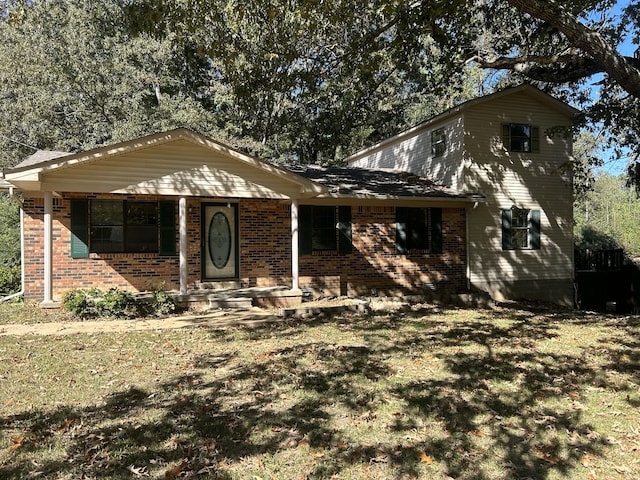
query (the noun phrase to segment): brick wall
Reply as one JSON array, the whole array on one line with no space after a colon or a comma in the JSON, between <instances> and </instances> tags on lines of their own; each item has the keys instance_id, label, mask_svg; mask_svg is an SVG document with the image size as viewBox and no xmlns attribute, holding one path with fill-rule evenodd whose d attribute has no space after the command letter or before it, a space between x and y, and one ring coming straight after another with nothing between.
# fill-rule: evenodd
<instances>
[{"instance_id":1,"label":"brick wall","mask_svg":"<svg viewBox=\"0 0 640 480\"><path fill-rule=\"evenodd\" d=\"M279 201L267 200L244 200L239 203L240 235L240 278L244 286L264 286L291 285L291 252L290 241L291 237L290 206Z\"/></svg>"},{"instance_id":2,"label":"brick wall","mask_svg":"<svg viewBox=\"0 0 640 480\"><path fill-rule=\"evenodd\" d=\"M407 256L396 253L395 240L395 207L352 207L352 230L353 252L346 255L340 255L336 252L320 252L300 257L300 286L335 295L370 295L374 289L377 294L394 295L409 292L421 293L427 291L463 291L466 286L466 247L465 234L466 230L465 209L448 208L442 209L443 245L443 254L432 254L427 251L410 252ZM324 272L320 277L316 272Z\"/></svg>"},{"instance_id":3,"label":"brick wall","mask_svg":"<svg viewBox=\"0 0 640 480\"><path fill-rule=\"evenodd\" d=\"M327 294L370 294L373 288L380 294L422 290L431 288L461 290L465 288L465 209L443 209L443 254L436 255L428 252L413 252L408 255L398 255L395 251L395 207L352 207L353 253L346 255L328 252L300 257L300 287L322 288ZM156 196L64 194L53 199L53 296L58 300L68 289L89 287L108 288L113 286L133 291L154 288L179 289L179 257L151 253L129 254L92 254L87 258L70 258L70 198L80 198L165 200L169 198ZM243 286L291 285L290 218L290 206L278 200L240 200L239 204L240 280ZM25 203L25 298L29 301L40 301L43 297L43 199L26 198ZM193 287L201 278L201 202L214 202L219 199L194 198L187 201L188 255L188 286ZM176 245L179 239L176 227Z\"/></svg>"},{"instance_id":4,"label":"brick wall","mask_svg":"<svg viewBox=\"0 0 640 480\"><path fill-rule=\"evenodd\" d=\"M123 254L119 253L91 253L88 258L70 258L70 198L87 198L87 195L70 194L53 198L52 227L53 240L52 263L52 282L54 299L60 299L69 289L95 287L102 288L117 287L128 290L147 290L155 288L176 289L179 285L179 261L177 256L162 256L152 253ZM43 275L44 219L44 201L40 198L26 198L24 202L25 258L25 299L29 301L39 301L43 299L44 285ZM115 199L132 199L143 198L154 201L162 197L143 197L116 195L92 195L88 198Z\"/></svg>"}]
</instances>

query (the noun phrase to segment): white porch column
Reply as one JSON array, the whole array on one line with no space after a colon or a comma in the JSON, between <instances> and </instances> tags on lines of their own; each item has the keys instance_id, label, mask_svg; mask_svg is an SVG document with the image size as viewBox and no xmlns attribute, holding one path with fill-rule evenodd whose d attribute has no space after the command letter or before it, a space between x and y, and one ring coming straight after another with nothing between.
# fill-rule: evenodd
<instances>
[{"instance_id":1,"label":"white porch column","mask_svg":"<svg viewBox=\"0 0 640 480\"><path fill-rule=\"evenodd\" d=\"M180 288L180 295L187 295L188 271L188 262L187 213L187 201L186 197L180 197L179 202L179 266Z\"/></svg>"},{"instance_id":2,"label":"white porch column","mask_svg":"<svg viewBox=\"0 0 640 480\"><path fill-rule=\"evenodd\" d=\"M291 207L291 253L292 275L292 289L296 290L299 289L299 251L298 238L299 234L298 225L298 200L292 200Z\"/></svg>"},{"instance_id":3,"label":"white porch column","mask_svg":"<svg viewBox=\"0 0 640 480\"><path fill-rule=\"evenodd\" d=\"M44 226L43 258L44 264L44 293L42 305L53 304L52 287L52 211L53 209L52 192L48 191L44 193L44 218L43 216Z\"/></svg>"}]
</instances>

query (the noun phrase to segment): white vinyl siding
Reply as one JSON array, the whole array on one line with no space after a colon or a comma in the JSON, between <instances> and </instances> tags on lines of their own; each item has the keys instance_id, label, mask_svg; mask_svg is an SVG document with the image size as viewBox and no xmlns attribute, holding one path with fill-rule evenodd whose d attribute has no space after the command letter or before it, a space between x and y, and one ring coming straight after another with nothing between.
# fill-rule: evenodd
<instances>
[{"instance_id":1,"label":"white vinyl siding","mask_svg":"<svg viewBox=\"0 0 640 480\"><path fill-rule=\"evenodd\" d=\"M272 174L228 156L184 140L179 140L151 148L136 150L108 158L103 158L98 162L83 163L81 168L70 167L43 174L43 188L51 187L59 191L75 191L81 184L83 190L92 192L139 193L165 195L192 195L249 198L253 197L272 198L286 198L286 194L299 192L299 186L281 176Z\"/></svg>"},{"instance_id":2,"label":"white vinyl siding","mask_svg":"<svg viewBox=\"0 0 640 480\"><path fill-rule=\"evenodd\" d=\"M564 168L571 155L571 141L559 134L549 139L544 132L554 126L570 124L570 119L522 92L471 107L464 112L466 132L465 140L467 161L462 189L483 192L488 202L468 211L470 279L473 284L486 285L510 279L527 280L565 279L573 277L572 192L570 175ZM540 250L502 250L501 235L501 210L514 207L540 210ZM502 125L508 123L524 123L540 126L540 147L538 153L510 152L502 143Z\"/></svg>"},{"instance_id":3,"label":"white vinyl siding","mask_svg":"<svg viewBox=\"0 0 640 480\"><path fill-rule=\"evenodd\" d=\"M351 162L350 166L355 167L377 169L389 169L407 171L427 177L454 189L459 185L462 168L464 131L462 117L458 116L445 122L434 124L424 128L417 127L414 132L369 153ZM437 156L432 155L431 132L443 128L446 139L446 150L443 155Z\"/></svg>"}]
</instances>

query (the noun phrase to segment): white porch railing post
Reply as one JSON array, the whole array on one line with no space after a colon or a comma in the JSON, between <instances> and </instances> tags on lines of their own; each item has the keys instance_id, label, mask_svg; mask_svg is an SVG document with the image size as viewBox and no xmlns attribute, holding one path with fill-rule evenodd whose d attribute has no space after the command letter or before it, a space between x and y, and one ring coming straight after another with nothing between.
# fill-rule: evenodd
<instances>
[{"instance_id":1,"label":"white porch railing post","mask_svg":"<svg viewBox=\"0 0 640 480\"><path fill-rule=\"evenodd\" d=\"M291 207L291 255L292 277L292 289L296 290L299 289L299 262L298 237L299 233L298 222L298 200L292 200Z\"/></svg>"},{"instance_id":2,"label":"white porch railing post","mask_svg":"<svg viewBox=\"0 0 640 480\"><path fill-rule=\"evenodd\" d=\"M44 194L44 214L43 218L44 226L43 258L44 266L44 287L43 304L49 304L53 303L52 286L52 213L53 207L52 192L46 191Z\"/></svg>"},{"instance_id":3,"label":"white porch railing post","mask_svg":"<svg viewBox=\"0 0 640 480\"><path fill-rule=\"evenodd\" d=\"M186 197L180 197L179 202L179 267L180 289L180 295L186 295L188 290L187 286L188 282L188 259L187 214L187 201Z\"/></svg>"}]
</instances>

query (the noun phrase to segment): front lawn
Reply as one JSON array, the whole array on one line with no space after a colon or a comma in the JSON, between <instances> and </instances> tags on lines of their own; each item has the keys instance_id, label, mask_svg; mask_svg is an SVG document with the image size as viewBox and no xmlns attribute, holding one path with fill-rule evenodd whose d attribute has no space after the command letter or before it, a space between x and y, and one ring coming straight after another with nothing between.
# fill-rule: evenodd
<instances>
[{"instance_id":1,"label":"front lawn","mask_svg":"<svg viewBox=\"0 0 640 480\"><path fill-rule=\"evenodd\" d=\"M0 478L78 478L363 479L446 478L465 479L640 479L640 322L637 316L621 318L575 313L538 313L520 309L478 310L438 309L422 306L390 313L350 314L257 327L216 330L196 328L164 332L37 337L0 337Z\"/></svg>"}]
</instances>

